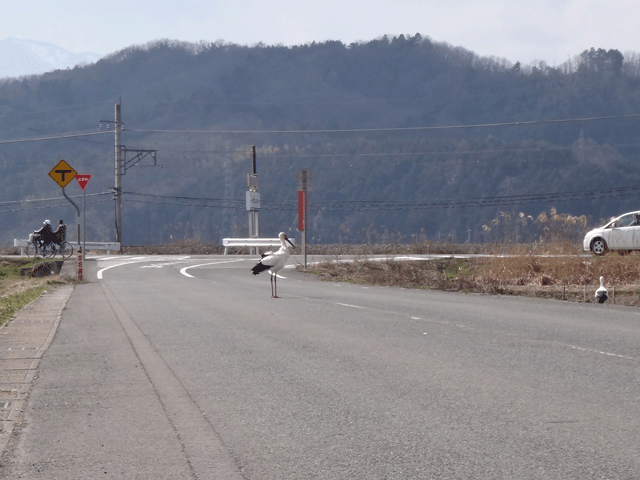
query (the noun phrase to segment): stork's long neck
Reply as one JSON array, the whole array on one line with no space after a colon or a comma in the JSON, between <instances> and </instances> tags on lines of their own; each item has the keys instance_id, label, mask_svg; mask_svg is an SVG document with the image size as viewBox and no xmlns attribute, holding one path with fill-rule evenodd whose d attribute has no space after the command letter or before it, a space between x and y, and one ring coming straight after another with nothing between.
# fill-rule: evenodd
<instances>
[{"instance_id":1,"label":"stork's long neck","mask_svg":"<svg viewBox=\"0 0 640 480\"><path fill-rule=\"evenodd\" d=\"M282 243L280 249L277 251L282 254L286 254L289 253L288 248L288 247L285 242L286 241L282 241Z\"/></svg>"}]
</instances>

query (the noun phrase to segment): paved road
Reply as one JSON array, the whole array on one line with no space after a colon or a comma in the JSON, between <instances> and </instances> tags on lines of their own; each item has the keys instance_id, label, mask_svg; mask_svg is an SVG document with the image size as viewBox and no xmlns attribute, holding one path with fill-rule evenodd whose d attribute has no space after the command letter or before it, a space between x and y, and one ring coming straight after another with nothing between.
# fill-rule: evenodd
<instances>
[{"instance_id":1,"label":"paved road","mask_svg":"<svg viewBox=\"0 0 640 480\"><path fill-rule=\"evenodd\" d=\"M326 282L288 270L278 284L281 299L271 300L268 276L250 276L251 261L243 257L114 257L89 263L91 282L77 286L66 305L56 336L42 359L21 427L15 432L0 471L1 478L53 479L129 478L266 479L632 479L640 477L640 409L640 319L638 310L620 307L359 286Z\"/></svg>"}]
</instances>

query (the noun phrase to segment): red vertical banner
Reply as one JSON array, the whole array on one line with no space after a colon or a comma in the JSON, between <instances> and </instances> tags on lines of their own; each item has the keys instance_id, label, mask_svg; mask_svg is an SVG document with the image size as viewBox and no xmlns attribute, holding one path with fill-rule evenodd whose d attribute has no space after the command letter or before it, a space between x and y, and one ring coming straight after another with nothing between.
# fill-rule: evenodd
<instances>
[{"instance_id":1,"label":"red vertical banner","mask_svg":"<svg viewBox=\"0 0 640 480\"><path fill-rule=\"evenodd\" d=\"M306 221L306 192L299 189L298 194L298 231L305 231Z\"/></svg>"}]
</instances>

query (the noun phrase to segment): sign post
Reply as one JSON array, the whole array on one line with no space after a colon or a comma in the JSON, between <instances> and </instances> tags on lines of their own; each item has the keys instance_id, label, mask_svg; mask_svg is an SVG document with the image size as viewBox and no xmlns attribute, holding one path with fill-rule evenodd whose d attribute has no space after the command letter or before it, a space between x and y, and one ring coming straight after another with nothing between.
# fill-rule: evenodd
<instances>
[{"instance_id":1,"label":"sign post","mask_svg":"<svg viewBox=\"0 0 640 480\"><path fill-rule=\"evenodd\" d=\"M252 146L252 173L247 175L247 183L248 189L246 193L246 207L249 217L249 238L259 238L258 217L260 206L260 194L258 191L258 178L256 166L256 147ZM249 253L258 255L258 247L249 247Z\"/></svg>"},{"instance_id":2,"label":"sign post","mask_svg":"<svg viewBox=\"0 0 640 480\"><path fill-rule=\"evenodd\" d=\"M62 189L63 196L75 207L77 215L78 247L79 252L78 253L79 257L78 266L78 280L82 281L82 253L80 247L80 219L79 221L80 214L78 206L68 197L65 191L65 187L74 179L77 173L63 158L49 173L49 175Z\"/></svg>"},{"instance_id":3,"label":"sign post","mask_svg":"<svg viewBox=\"0 0 640 480\"><path fill-rule=\"evenodd\" d=\"M82 258L85 257L86 259L86 193L85 188L91 178L91 174L77 174L75 178L83 192L83 218L82 225L83 223L82 242L82 256L79 256L79 272L81 272L81 268Z\"/></svg>"}]
</instances>

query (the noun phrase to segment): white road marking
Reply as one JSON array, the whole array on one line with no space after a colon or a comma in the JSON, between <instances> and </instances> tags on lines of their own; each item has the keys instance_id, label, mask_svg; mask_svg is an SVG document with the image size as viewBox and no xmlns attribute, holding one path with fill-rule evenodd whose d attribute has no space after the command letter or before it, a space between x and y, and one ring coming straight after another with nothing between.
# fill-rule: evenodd
<instances>
[{"instance_id":1,"label":"white road marking","mask_svg":"<svg viewBox=\"0 0 640 480\"><path fill-rule=\"evenodd\" d=\"M187 262L185 261L174 261L176 262L157 263L150 265L144 265L139 268L143 269L152 268L159 269L164 267L165 266L169 266L179 264L183 264Z\"/></svg>"},{"instance_id":2,"label":"white road marking","mask_svg":"<svg viewBox=\"0 0 640 480\"><path fill-rule=\"evenodd\" d=\"M632 360L635 360L635 358L627 356L612 353L608 352L584 348L571 345L569 345L569 347L575 350L577 350L587 352L594 353L607 356Z\"/></svg>"},{"instance_id":3,"label":"white road marking","mask_svg":"<svg viewBox=\"0 0 640 480\"><path fill-rule=\"evenodd\" d=\"M186 267L180 270L180 273L185 276L190 278L194 278L194 276L188 273L187 272L188 269L200 267L209 265L213 265L229 263L236 263L244 261L245 260L230 260L226 261L223 261L211 262L203 264L194 265Z\"/></svg>"},{"instance_id":4,"label":"white road marking","mask_svg":"<svg viewBox=\"0 0 640 480\"><path fill-rule=\"evenodd\" d=\"M148 261L150 260L146 257L133 257L135 258L131 258L127 261L116 264L103 268L97 272L97 278L99 279L103 279L103 272L109 269L114 268L120 266L136 263L139 263L144 261Z\"/></svg>"},{"instance_id":5,"label":"white road marking","mask_svg":"<svg viewBox=\"0 0 640 480\"><path fill-rule=\"evenodd\" d=\"M186 257L182 257L178 258L174 261L165 261L161 263L155 263L151 265L146 265L139 268L164 268L162 267L167 266L185 263L191 257L187 256Z\"/></svg>"},{"instance_id":6,"label":"white road marking","mask_svg":"<svg viewBox=\"0 0 640 480\"><path fill-rule=\"evenodd\" d=\"M336 302L337 305L339 305L352 308L364 309L365 307L355 305L340 303Z\"/></svg>"},{"instance_id":7,"label":"white road marking","mask_svg":"<svg viewBox=\"0 0 640 480\"><path fill-rule=\"evenodd\" d=\"M135 258L140 258L133 255L108 255L104 256L99 256L91 257L93 259L97 261L118 261L130 259ZM88 256L87 255L87 259L91 258Z\"/></svg>"}]
</instances>

